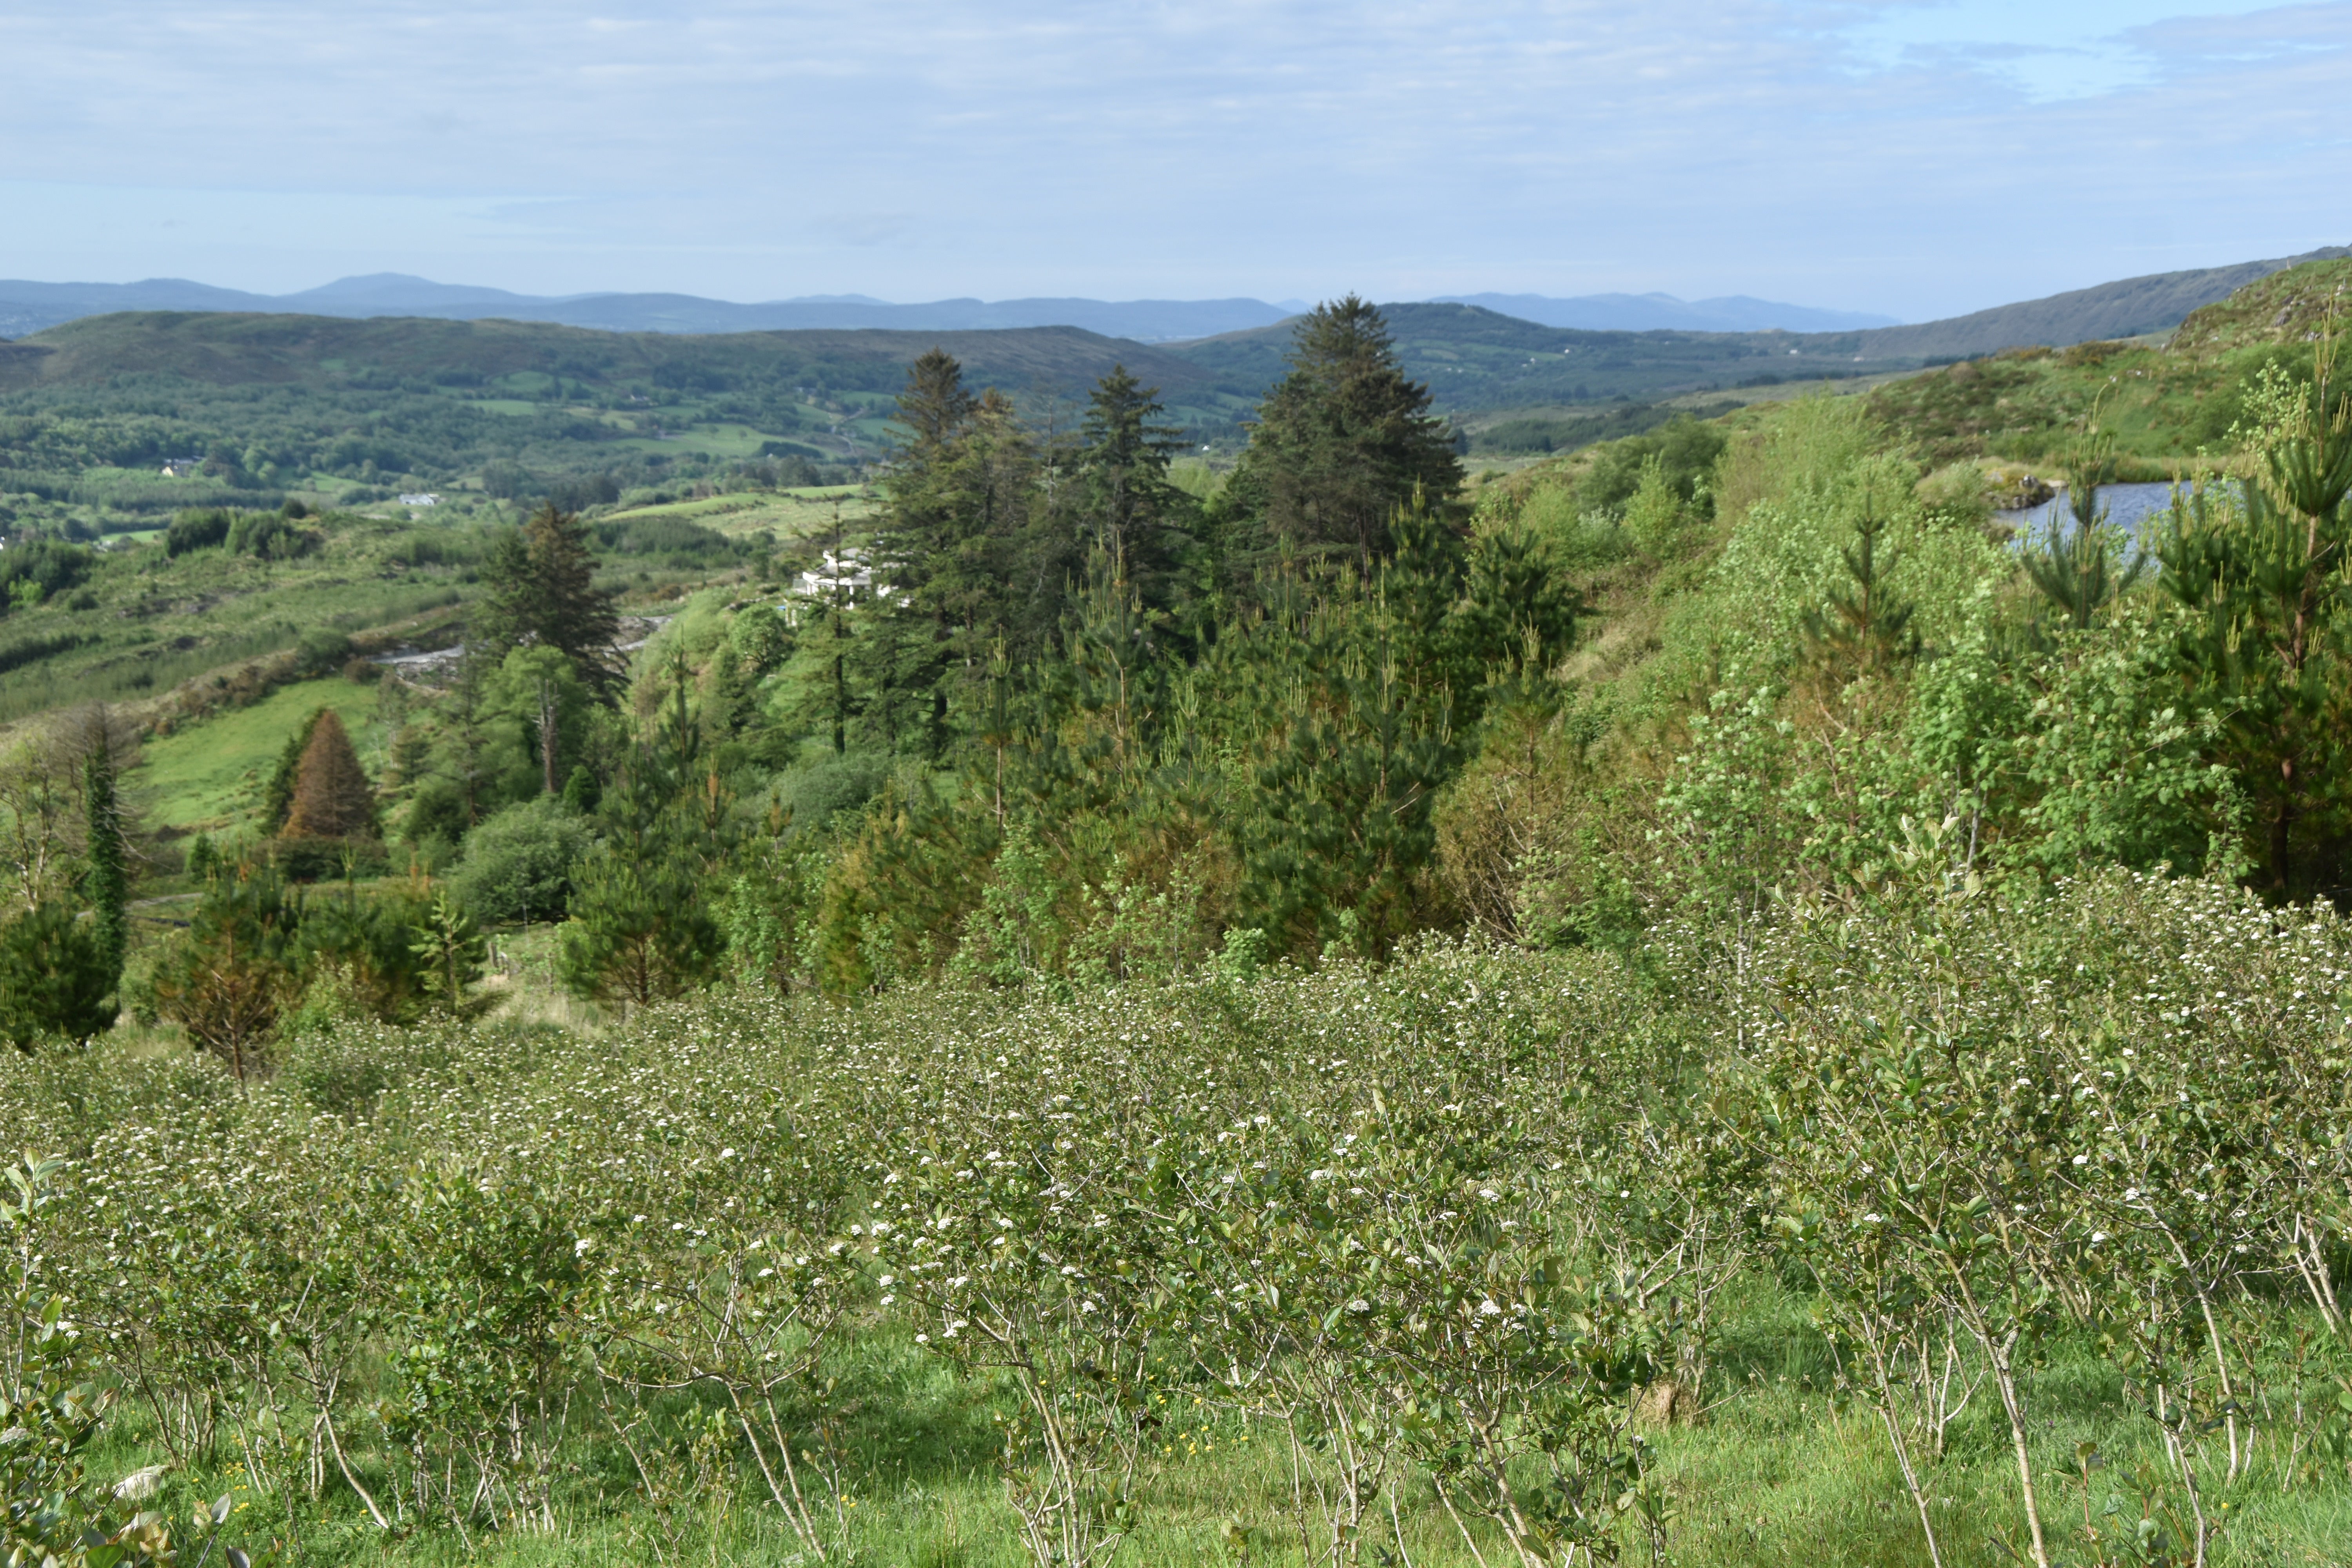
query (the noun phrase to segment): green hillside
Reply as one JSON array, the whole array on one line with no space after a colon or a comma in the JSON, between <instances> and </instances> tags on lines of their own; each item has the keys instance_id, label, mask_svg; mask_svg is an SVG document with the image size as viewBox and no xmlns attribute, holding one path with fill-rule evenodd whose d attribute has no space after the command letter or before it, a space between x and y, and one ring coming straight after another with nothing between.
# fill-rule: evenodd
<instances>
[{"instance_id":1,"label":"green hillside","mask_svg":"<svg viewBox=\"0 0 2352 1568\"><path fill-rule=\"evenodd\" d=\"M2227 299L2195 310L2168 338L2078 343L2063 350L2026 349L1951 365L1882 386L1870 396L1874 414L1907 437L1931 463L1987 457L2033 462L2058 453L2094 416L2126 457L2142 459L2144 478L2159 478L2207 451L2218 459L2227 452L2232 428L2245 416L2242 394L2250 377L2269 362L2308 374L2313 342L2328 303L2352 278L2352 259L2312 261L2261 279Z\"/></svg>"},{"instance_id":2,"label":"green hillside","mask_svg":"<svg viewBox=\"0 0 2352 1568\"><path fill-rule=\"evenodd\" d=\"M958 357L973 384L1005 390L1045 426L1065 428L1087 390L1117 363L1153 387L1188 439L1231 454L1246 438L1242 420L1281 370L1289 325L1153 347L1065 327L981 331L801 331L698 335L601 331L541 323L151 311L86 318L0 348L0 525L114 531L191 504L273 506L290 493L314 502L362 506L420 489L482 499L562 492L576 502L706 479L759 462L785 464L784 483L851 479L890 444L889 405L912 359L935 345ZM1463 428L1469 450L1506 456L1570 450L1663 422L1669 399L1745 398L1823 382L1877 381L2014 341L2053 342L2166 323L2233 278L2261 279L2271 262L2133 280L1941 323L1850 333L1597 332L1549 328L1467 305L1402 304L1385 308L1401 364ZM1989 431L2011 440L2064 410L2011 368L1979 384L2022 414L1979 407L1942 387L1927 399L1952 409L1904 408L1939 450L1959 450ZM2166 441L2204 426L2168 415ZM174 458L200 458L199 472L163 473Z\"/></svg>"},{"instance_id":3,"label":"green hillside","mask_svg":"<svg viewBox=\"0 0 2352 1568\"><path fill-rule=\"evenodd\" d=\"M1465 414L1504 408L1652 400L1692 391L1871 374L1917 367L1916 356L1864 357L1853 346L1854 334L1721 333L1671 331L1612 332L1549 328L1465 304L1390 304L1381 306L1407 373L1429 383L1442 409ZM1192 361L1229 386L1265 386L1278 376L1292 329L1283 324L1167 347L1171 354Z\"/></svg>"},{"instance_id":4,"label":"green hillside","mask_svg":"<svg viewBox=\"0 0 2352 1568\"><path fill-rule=\"evenodd\" d=\"M888 446L890 404L912 359L935 345L959 356L980 383L999 387L1047 418L1120 362L1161 387L1175 416L1198 428L1230 434L1248 398L1221 390L1190 363L1072 328L934 333L869 331L764 332L711 336L603 332L544 324L145 311L85 319L0 348L0 533L26 523L96 535L194 505L276 506L287 496L356 507L425 489L454 498L534 497L575 480L574 505L720 476L762 462L788 485L852 480ZM164 475L165 462L197 458L201 471Z\"/></svg>"},{"instance_id":5,"label":"green hillside","mask_svg":"<svg viewBox=\"0 0 2352 1568\"><path fill-rule=\"evenodd\" d=\"M1199 372L1146 348L1068 327L931 333L861 331L780 331L701 335L608 332L541 323L229 313L128 312L84 319L16 342L0 359L0 392L45 385L94 385L126 374L176 376L217 385L294 384L368 388L404 382L452 392L551 387L555 379L587 389L647 395L666 389L773 398L778 389L895 391L905 363L935 344L960 357L982 380L1014 392L1066 392L1092 382L1120 360L1179 393L1206 384Z\"/></svg>"},{"instance_id":6,"label":"green hillside","mask_svg":"<svg viewBox=\"0 0 2352 1568\"><path fill-rule=\"evenodd\" d=\"M409 517L331 510L291 521L265 552L215 545L173 553L162 534L113 542L108 550L43 542L0 553L0 726L45 711L94 701L120 705L142 725L162 735L247 706L288 681L337 671L367 656L402 647L444 648L458 642L467 605L478 595L478 566L498 512L473 521L413 521ZM864 492L779 490L738 479L735 490L683 502L604 510L595 521L604 585L659 614L687 587L764 560L840 515L854 526L871 505ZM9 575L38 564L47 577Z\"/></svg>"},{"instance_id":7,"label":"green hillside","mask_svg":"<svg viewBox=\"0 0 2352 1568\"><path fill-rule=\"evenodd\" d=\"M2232 295L2261 279L2314 260L2339 259L2349 254L2344 247L2325 247L2300 257L2137 277L1934 321L1873 330L1855 334L1855 351L1874 357L1910 355L1942 358L1989 354L2017 346L2066 346L2078 342L2170 331L2194 310Z\"/></svg>"}]
</instances>

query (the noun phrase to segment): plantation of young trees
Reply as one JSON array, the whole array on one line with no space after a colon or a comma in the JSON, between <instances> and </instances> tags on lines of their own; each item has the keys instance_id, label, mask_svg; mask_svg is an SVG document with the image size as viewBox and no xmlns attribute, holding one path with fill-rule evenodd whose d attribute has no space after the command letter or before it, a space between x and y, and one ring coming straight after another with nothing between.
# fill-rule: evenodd
<instances>
[{"instance_id":1,"label":"plantation of young trees","mask_svg":"<svg viewBox=\"0 0 2352 1568\"><path fill-rule=\"evenodd\" d=\"M26 1150L9 1204L8 1544L26 1562L447 1560L1102 1564L2241 1563L2340 1561L2352 1495L2352 934L2343 923L2352 414L2325 335L2254 378L2235 448L2132 539L2102 515L2109 456L2092 407L2067 438L2070 507L2021 540L1850 400L1808 399L1475 487L1368 308L1349 300L1308 318L1242 462L1219 488L1181 470L1152 391L1115 372L1078 418L1034 418L936 353L913 367L882 521L807 595L746 579L690 605L624 668L585 529L552 507L493 553L465 670L405 704L373 781L331 712L289 741L261 838L210 856L185 921L122 959L123 858L111 752L87 738L0 773L19 833L0 964L81 964L83 1022L16 1021L0 1113ZM487 984L484 927L541 929L573 1012ZM409 871L362 885L362 850Z\"/></svg>"}]
</instances>

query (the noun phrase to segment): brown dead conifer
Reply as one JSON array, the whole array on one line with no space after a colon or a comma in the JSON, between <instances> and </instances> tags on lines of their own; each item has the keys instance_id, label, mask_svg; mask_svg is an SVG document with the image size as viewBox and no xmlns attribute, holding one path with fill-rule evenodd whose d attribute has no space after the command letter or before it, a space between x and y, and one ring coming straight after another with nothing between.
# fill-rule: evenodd
<instances>
[{"instance_id":1,"label":"brown dead conifer","mask_svg":"<svg viewBox=\"0 0 2352 1568\"><path fill-rule=\"evenodd\" d=\"M344 838L373 836L375 830L373 790L341 720L331 709L321 711L299 765L292 805L283 833L287 838Z\"/></svg>"}]
</instances>

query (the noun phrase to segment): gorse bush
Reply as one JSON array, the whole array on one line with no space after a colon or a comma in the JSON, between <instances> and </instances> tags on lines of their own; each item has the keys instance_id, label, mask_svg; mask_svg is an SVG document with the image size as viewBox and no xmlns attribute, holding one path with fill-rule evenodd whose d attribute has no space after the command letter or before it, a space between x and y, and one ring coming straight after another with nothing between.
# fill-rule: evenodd
<instances>
[{"instance_id":1,"label":"gorse bush","mask_svg":"<svg viewBox=\"0 0 2352 1568\"><path fill-rule=\"evenodd\" d=\"M75 1156L59 1176L46 1265L165 1458L193 1478L236 1466L256 1519L299 1541L348 1510L368 1530L562 1536L592 1495L617 1486L682 1531L672 1457L705 1441L813 1561L856 1556L877 1479L859 1448L885 1388L842 1382L859 1345L888 1340L958 1381L990 1412L1007 1531L1035 1563L1106 1563L1179 1507L1188 1448L1249 1439L1288 1479L1269 1503L1294 1561L1591 1563L1715 1551L1719 1522L1677 1467L1690 1411L1738 1422L1759 1335L1806 1337L1908 1480L1915 1527L1890 1552L1965 1552L1968 1528L1994 1530L2028 1561L2256 1561L2294 1498L2345 1496L2351 1342L2339 1304L2352 1218L2346 1065L2352 939L2332 917L2271 911L2223 885L2108 874L2025 899L1948 881L1928 850L1841 902L1776 906L1726 948L1674 926L1633 957L1421 943L1391 963L1044 993L906 987L856 1009L751 991L646 1011L602 1040L458 1023L308 1035L277 1080L227 1094L209 1069L98 1054L17 1068L0 1082L4 1113ZM2075 1443L2068 1355L2104 1365L2120 1416ZM1958 1493L2008 1465L2007 1505L1956 1513ZM1793 1286L1824 1335L1759 1311Z\"/></svg>"}]
</instances>

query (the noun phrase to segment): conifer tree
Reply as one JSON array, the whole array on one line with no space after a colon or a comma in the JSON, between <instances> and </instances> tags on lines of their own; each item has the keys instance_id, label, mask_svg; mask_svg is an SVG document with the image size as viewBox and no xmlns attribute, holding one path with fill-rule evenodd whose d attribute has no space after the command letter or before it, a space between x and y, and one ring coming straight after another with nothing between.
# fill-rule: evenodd
<instances>
[{"instance_id":1,"label":"conifer tree","mask_svg":"<svg viewBox=\"0 0 2352 1568\"><path fill-rule=\"evenodd\" d=\"M725 943L700 881L686 861L659 842L608 843L589 855L576 875L568 920L560 931L560 969L565 984L577 994L638 1007L679 995L716 975Z\"/></svg>"},{"instance_id":2,"label":"conifer tree","mask_svg":"<svg viewBox=\"0 0 2352 1568\"><path fill-rule=\"evenodd\" d=\"M2352 550L2352 401L2336 373L2336 344L2332 320L2317 348L2314 383L2296 389L2283 426L2270 434L2258 454L2262 467L2237 505L2215 505L2208 493L2177 503L2173 524L2160 550L2163 584L2189 613L2174 657L2199 705L2220 721L2225 743L2221 750L2254 803L2262 828L2262 874L2272 895L2288 899L2331 889L2344 881L2345 833L2352 822L2352 584L2346 570Z\"/></svg>"},{"instance_id":3,"label":"conifer tree","mask_svg":"<svg viewBox=\"0 0 2352 1568\"><path fill-rule=\"evenodd\" d=\"M512 647L535 645L561 650L590 688L607 697L618 689L622 677L614 651L619 627L612 594L593 585L595 560L585 526L576 514L562 511L551 502L543 505L517 532L499 539L482 566L484 594L473 624L474 639L496 666Z\"/></svg>"},{"instance_id":4,"label":"conifer tree","mask_svg":"<svg viewBox=\"0 0 2352 1568\"><path fill-rule=\"evenodd\" d=\"M282 837L294 839L341 839L373 836L375 829L373 793L339 716L331 709L324 709L317 718L297 774L294 796Z\"/></svg>"},{"instance_id":5,"label":"conifer tree","mask_svg":"<svg viewBox=\"0 0 2352 1568\"><path fill-rule=\"evenodd\" d=\"M128 943L128 883L123 827L116 793L114 763L108 741L105 714L100 710L84 763L85 858L89 868L87 887L93 911L93 929L100 965L110 990L119 981Z\"/></svg>"},{"instance_id":6,"label":"conifer tree","mask_svg":"<svg viewBox=\"0 0 2352 1568\"><path fill-rule=\"evenodd\" d=\"M1149 604L1164 604L1175 553L1171 536L1190 502L1167 479L1170 458L1183 446L1181 430L1160 420L1164 412L1157 387L1143 387L1121 363L1091 391L1077 466L1086 488L1086 520L1093 534L1090 546L1121 566L1123 576Z\"/></svg>"},{"instance_id":7,"label":"conifer tree","mask_svg":"<svg viewBox=\"0 0 2352 1568\"><path fill-rule=\"evenodd\" d=\"M909 366L907 387L897 398L898 416L913 438L906 455L918 464L928 460L947 449L962 435L965 425L977 407L977 401L963 384L961 363L936 345Z\"/></svg>"},{"instance_id":8,"label":"conifer tree","mask_svg":"<svg viewBox=\"0 0 2352 1568\"><path fill-rule=\"evenodd\" d=\"M1405 375L1379 310L1355 295L1318 307L1297 327L1289 373L1260 404L1256 429L1226 491L1227 510L1255 522L1259 548L1279 539L1352 550L1364 563L1388 552L1388 519L1419 488L1434 506L1451 500L1463 478L1447 420L1429 414L1433 394Z\"/></svg>"},{"instance_id":9,"label":"conifer tree","mask_svg":"<svg viewBox=\"0 0 2352 1568\"><path fill-rule=\"evenodd\" d=\"M955 425L940 437L917 440L904 450L888 482L889 505L881 531L877 566L900 615L929 623L940 666L976 666L988 639L1009 631L1034 644L1039 628L1032 600L1043 584L1049 598L1063 580L1053 542L1032 539L1043 455L1011 400L992 388L977 398L963 398ZM918 413L901 415L902 421L936 424L937 389L926 392Z\"/></svg>"},{"instance_id":10,"label":"conifer tree","mask_svg":"<svg viewBox=\"0 0 2352 1568\"><path fill-rule=\"evenodd\" d=\"M45 901L0 923L0 1037L27 1053L44 1037L83 1041L112 1026L117 1011L107 998L116 989L120 973L120 956L110 956L95 922L79 920L68 905Z\"/></svg>"},{"instance_id":11,"label":"conifer tree","mask_svg":"<svg viewBox=\"0 0 2352 1568\"><path fill-rule=\"evenodd\" d=\"M2068 465L2067 507L2074 521L2071 530L2060 526L2053 507L2053 526L2042 542L2024 553L2023 563L2030 581L2076 630L2088 630L2100 606L2131 590L2147 568L2148 557L2136 551L2119 573L2111 564L2106 510L2098 504L2098 490L2112 481L2116 470L2112 437L2094 435L2075 452Z\"/></svg>"},{"instance_id":12,"label":"conifer tree","mask_svg":"<svg viewBox=\"0 0 2352 1568\"><path fill-rule=\"evenodd\" d=\"M1841 548L1840 558L1847 582L1829 591L1827 610L1810 612L1804 619L1804 631L1818 658L1839 674L1882 674L1919 652L1919 637L1911 626L1916 607L1896 595L1886 580L1899 557L1880 546L1888 524L1866 505L1853 525L1854 543Z\"/></svg>"},{"instance_id":13,"label":"conifer tree","mask_svg":"<svg viewBox=\"0 0 2352 1568\"><path fill-rule=\"evenodd\" d=\"M273 835L282 832L291 811L300 764L325 707L314 710L282 746L270 779L265 788L262 813L265 832Z\"/></svg>"},{"instance_id":14,"label":"conifer tree","mask_svg":"<svg viewBox=\"0 0 2352 1568\"><path fill-rule=\"evenodd\" d=\"M299 897L289 897L282 880L267 866L241 866L210 883L189 924L160 962L152 984L163 1015L182 1025L196 1046L215 1055L242 1080L262 1065L262 1049L294 993L302 909Z\"/></svg>"}]
</instances>

